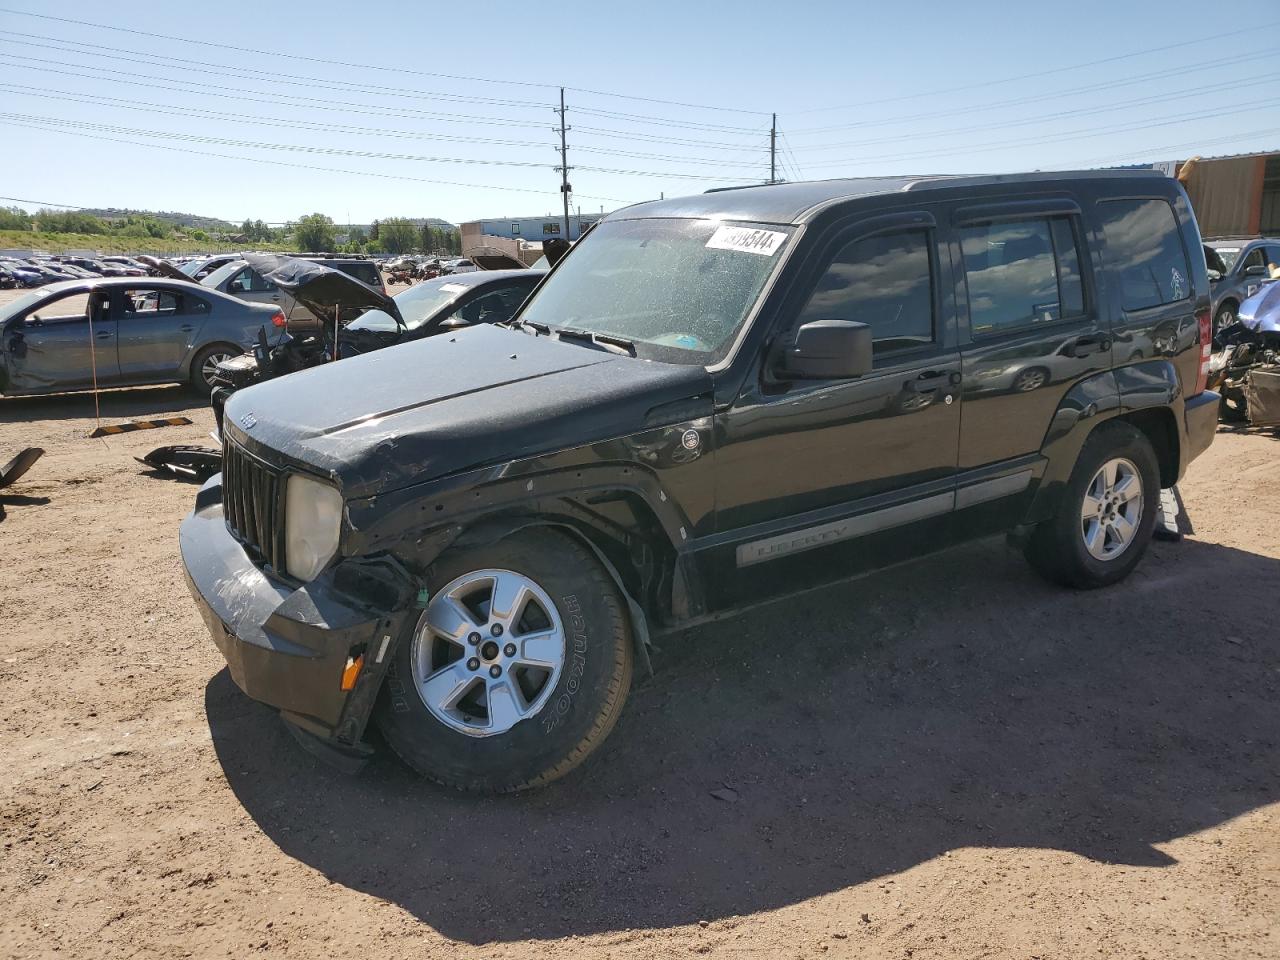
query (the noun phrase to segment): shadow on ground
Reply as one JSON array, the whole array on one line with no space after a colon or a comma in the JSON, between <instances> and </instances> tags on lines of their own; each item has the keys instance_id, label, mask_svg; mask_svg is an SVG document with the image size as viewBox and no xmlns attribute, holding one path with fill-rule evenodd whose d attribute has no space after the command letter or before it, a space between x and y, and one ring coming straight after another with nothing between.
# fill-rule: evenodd
<instances>
[{"instance_id":1,"label":"shadow on ground","mask_svg":"<svg viewBox=\"0 0 1280 960\"><path fill-rule=\"evenodd\" d=\"M777 908L892 873L963 846L1054 848L1097 860L1160 868L1174 862L1154 845L1202 830L1280 798L1280 651L1269 601L1280 589L1280 561L1191 541L1154 545L1139 572L1120 588L1090 593L1066 592L1041 584L1003 544L987 543L782 603L732 621L663 640L655 678L639 683L618 730L589 767L541 793L496 799L461 796L421 783L393 759L380 759L357 779L332 773L302 753L270 711L244 698L223 671L206 686L206 708L217 755L241 804L280 849L337 882L398 904L449 937L474 943L669 926ZM710 796L725 783L738 794L736 803Z\"/></svg>"},{"instance_id":2,"label":"shadow on ground","mask_svg":"<svg viewBox=\"0 0 1280 960\"><path fill-rule=\"evenodd\" d=\"M104 423L142 417L174 414L195 407L207 407L207 400L203 400L190 389L181 385L160 386L102 390L99 396L99 411ZM0 397L0 423L7 422L47 420L92 420L94 416L94 398L92 392Z\"/></svg>"}]
</instances>

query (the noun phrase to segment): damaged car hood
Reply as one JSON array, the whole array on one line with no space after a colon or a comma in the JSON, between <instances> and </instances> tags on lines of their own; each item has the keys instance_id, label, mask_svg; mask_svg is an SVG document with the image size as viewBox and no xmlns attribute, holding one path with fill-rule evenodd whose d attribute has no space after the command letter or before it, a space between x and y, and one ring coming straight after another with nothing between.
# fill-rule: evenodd
<instances>
[{"instance_id":1,"label":"damaged car hood","mask_svg":"<svg viewBox=\"0 0 1280 960\"><path fill-rule=\"evenodd\" d=\"M248 253L243 256L244 261L265 280L280 287L317 317L332 317L335 308L344 313L351 311L381 310L403 324L398 307L391 297L345 273L327 266L322 262L277 255Z\"/></svg>"},{"instance_id":2,"label":"damaged car hood","mask_svg":"<svg viewBox=\"0 0 1280 960\"><path fill-rule=\"evenodd\" d=\"M665 423L658 408L710 394L711 378L703 367L660 363L632 358L501 327L482 325L323 365L237 392L227 404L223 426L229 437L273 464L282 458L333 478L348 498L386 492L458 472L626 435Z\"/></svg>"},{"instance_id":3,"label":"damaged car hood","mask_svg":"<svg viewBox=\"0 0 1280 960\"><path fill-rule=\"evenodd\" d=\"M184 273L171 263L148 255L138 255L137 260L163 277L191 283L197 283L192 277Z\"/></svg>"}]
</instances>

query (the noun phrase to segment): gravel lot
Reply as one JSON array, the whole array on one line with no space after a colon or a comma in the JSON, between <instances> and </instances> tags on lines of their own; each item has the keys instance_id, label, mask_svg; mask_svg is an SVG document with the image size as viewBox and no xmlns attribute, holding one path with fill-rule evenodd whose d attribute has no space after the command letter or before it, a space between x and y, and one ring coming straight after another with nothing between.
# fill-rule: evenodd
<instances>
[{"instance_id":1,"label":"gravel lot","mask_svg":"<svg viewBox=\"0 0 1280 960\"><path fill-rule=\"evenodd\" d=\"M355 779L328 771L299 749L274 715L237 692L196 614L183 581L175 534L195 488L147 474L132 458L159 444L206 441L213 417L180 388L121 391L105 397L103 420L186 413L196 424L92 441L90 396L0 400L0 457L37 444L49 452L7 496L0 531L0 836L0 957L550 957L757 956L761 957L1278 958L1280 948L1280 438L1269 432L1222 432L1181 488L1197 533L1181 544L1157 543L1129 582L1103 593L1069 593L1042 584L1002 542L989 542L662 641L654 677L639 681L619 728L591 765L537 794L492 800L458 796L423 783L385 756Z\"/></svg>"}]
</instances>

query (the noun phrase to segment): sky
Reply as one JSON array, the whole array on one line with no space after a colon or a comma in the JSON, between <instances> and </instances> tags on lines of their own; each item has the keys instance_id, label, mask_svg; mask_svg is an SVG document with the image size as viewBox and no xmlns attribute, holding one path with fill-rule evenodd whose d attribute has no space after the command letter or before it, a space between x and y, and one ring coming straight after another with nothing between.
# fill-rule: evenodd
<instances>
[{"instance_id":1,"label":"sky","mask_svg":"<svg viewBox=\"0 0 1280 960\"><path fill-rule=\"evenodd\" d=\"M251 3L223 0L216 4L0 0L0 204L133 208L282 223L318 211L342 224L395 216L437 216L451 221L543 215L560 211L557 105L564 85L573 206L585 213L769 178L771 115L777 113L777 176L784 179L1076 168L1280 149L1280 0L1038 3L733 2L554 3Z\"/></svg>"}]
</instances>

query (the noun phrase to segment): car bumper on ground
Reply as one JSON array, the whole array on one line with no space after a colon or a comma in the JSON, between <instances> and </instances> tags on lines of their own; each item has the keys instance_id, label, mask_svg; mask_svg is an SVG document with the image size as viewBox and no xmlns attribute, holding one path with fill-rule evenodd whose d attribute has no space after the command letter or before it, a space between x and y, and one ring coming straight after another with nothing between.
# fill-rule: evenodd
<instances>
[{"instance_id":1,"label":"car bumper on ground","mask_svg":"<svg viewBox=\"0 0 1280 960\"><path fill-rule=\"evenodd\" d=\"M354 561L334 567L309 584L297 585L273 578L257 566L228 528L223 516L221 478L218 474L200 490L195 508L180 526L181 552L190 591L235 683L251 698L279 709L292 724L337 749L359 751L361 737L396 640L409 612L410 585L408 575L394 561ZM352 691L342 690L344 669L359 657L363 663Z\"/></svg>"},{"instance_id":2,"label":"car bumper on ground","mask_svg":"<svg viewBox=\"0 0 1280 960\"><path fill-rule=\"evenodd\" d=\"M1205 391L1186 400L1184 408L1184 423L1186 450L1182 462L1183 467L1202 454L1212 444L1216 431L1219 417L1220 395L1212 391Z\"/></svg>"}]
</instances>

